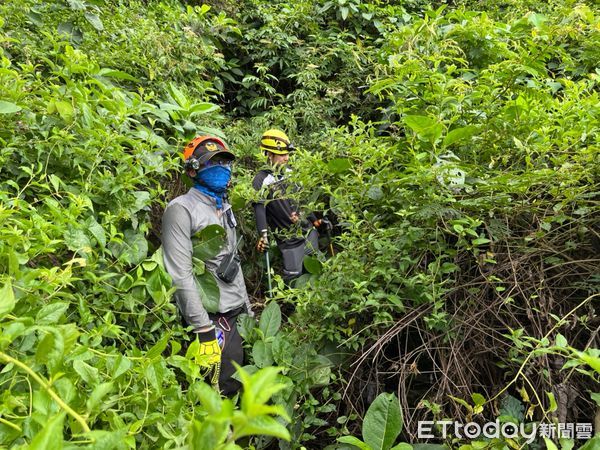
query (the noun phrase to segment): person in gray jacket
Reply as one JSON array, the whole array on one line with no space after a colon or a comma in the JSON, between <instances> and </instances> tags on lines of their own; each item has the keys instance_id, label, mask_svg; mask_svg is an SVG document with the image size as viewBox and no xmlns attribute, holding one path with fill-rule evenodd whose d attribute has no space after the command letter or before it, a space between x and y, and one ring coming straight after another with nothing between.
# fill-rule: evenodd
<instances>
[{"instance_id":1,"label":"person in gray jacket","mask_svg":"<svg viewBox=\"0 0 600 450\"><path fill-rule=\"evenodd\" d=\"M252 313L243 276L237 256L236 221L230 205L225 197L231 176L231 165L235 156L221 139L211 136L202 136L194 139L184 149L185 170L194 182L194 186L186 193L172 200L166 207L162 220L162 239L164 264L176 287L175 299L184 321L193 328L194 340L191 345L195 361L201 366L211 369L213 386L217 384L224 395L231 395L239 389L239 383L231 377L235 371L232 361L242 365L243 361L242 340L236 326L236 317L243 312ZM193 236L206 227L213 224L220 225L226 232L226 242L216 256L204 261L206 269L214 278L219 289L218 310L208 313L193 272Z\"/></svg>"}]
</instances>

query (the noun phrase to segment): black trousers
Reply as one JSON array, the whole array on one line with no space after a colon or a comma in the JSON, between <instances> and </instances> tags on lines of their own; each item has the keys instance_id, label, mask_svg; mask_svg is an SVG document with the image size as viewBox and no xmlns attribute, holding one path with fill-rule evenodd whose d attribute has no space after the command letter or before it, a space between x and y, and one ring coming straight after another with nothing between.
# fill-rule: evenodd
<instances>
[{"instance_id":1,"label":"black trousers","mask_svg":"<svg viewBox=\"0 0 600 450\"><path fill-rule=\"evenodd\" d=\"M224 340L221 357L221 370L219 380L219 386L223 395L228 396L234 395L241 388L241 383L232 377L236 370L232 362L236 362L238 365L243 366L244 360L243 342L237 328L237 318L241 313L245 312L245 306L226 313L209 314L209 316L217 328L222 330Z\"/></svg>"}]
</instances>

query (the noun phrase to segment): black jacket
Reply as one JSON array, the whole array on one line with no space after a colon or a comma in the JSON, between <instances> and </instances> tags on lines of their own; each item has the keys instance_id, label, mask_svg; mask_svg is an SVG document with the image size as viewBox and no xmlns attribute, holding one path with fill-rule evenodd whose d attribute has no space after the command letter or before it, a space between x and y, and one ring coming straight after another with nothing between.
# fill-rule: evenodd
<instances>
[{"instance_id":1,"label":"black jacket","mask_svg":"<svg viewBox=\"0 0 600 450\"><path fill-rule=\"evenodd\" d=\"M291 215L295 212L299 214L299 208L297 202L287 197L299 191L299 187L288 183L286 176L292 170L287 168L280 173L265 169L258 172L253 181L253 188L262 193L262 199L254 204L257 232L261 234L268 229L273 232L279 246L294 246L302 243L303 238L297 237L285 238L286 231L290 231L298 225L292 222ZM311 228L313 222L318 218L312 213L307 216L308 222L304 219L300 224L304 230Z\"/></svg>"}]
</instances>

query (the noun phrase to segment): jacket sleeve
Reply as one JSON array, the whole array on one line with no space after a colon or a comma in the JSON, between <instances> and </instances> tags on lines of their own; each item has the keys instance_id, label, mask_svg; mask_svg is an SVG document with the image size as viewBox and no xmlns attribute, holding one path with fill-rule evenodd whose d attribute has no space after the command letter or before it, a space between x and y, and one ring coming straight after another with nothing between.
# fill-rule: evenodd
<instances>
[{"instance_id":1,"label":"jacket sleeve","mask_svg":"<svg viewBox=\"0 0 600 450\"><path fill-rule=\"evenodd\" d=\"M260 200L253 203L257 231L260 235L266 231L267 231L268 227L266 216L266 208L264 200ZM253 187L256 191L260 192L262 187L263 181L265 179L265 175L263 172L259 172L255 177L252 183Z\"/></svg>"},{"instance_id":2,"label":"jacket sleeve","mask_svg":"<svg viewBox=\"0 0 600 450\"><path fill-rule=\"evenodd\" d=\"M196 330L203 327L210 326L211 322L202 302L193 272L193 264L192 260L193 248L191 237L192 233L191 226L191 218L188 212L183 206L175 204L167 206L162 219L162 234L163 256L165 268L172 278L176 289L175 298L180 311L186 322Z\"/></svg>"}]
</instances>

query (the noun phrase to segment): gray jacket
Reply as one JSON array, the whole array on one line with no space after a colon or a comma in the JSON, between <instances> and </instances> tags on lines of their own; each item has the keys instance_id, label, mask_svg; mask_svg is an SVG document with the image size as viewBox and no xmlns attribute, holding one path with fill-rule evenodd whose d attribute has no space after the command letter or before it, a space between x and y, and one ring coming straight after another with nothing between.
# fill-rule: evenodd
<instances>
[{"instance_id":1,"label":"gray jacket","mask_svg":"<svg viewBox=\"0 0 600 450\"><path fill-rule=\"evenodd\" d=\"M192 187L187 193L176 198L168 204L162 219L162 234L163 256L166 269L177 288L175 298L180 311L187 323L196 329L211 325L211 321L203 305L193 272L192 256L193 252L192 235L210 224L218 224L227 231L227 243L217 256L210 260L205 261L206 267L213 275L218 285L220 293L219 312L224 313L245 305L250 313L250 306L242 271L239 270L233 282L229 284L222 281L214 274L225 255L233 251L236 245L236 223L230 204L224 202L222 210L217 210L215 200Z\"/></svg>"}]
</instances>

